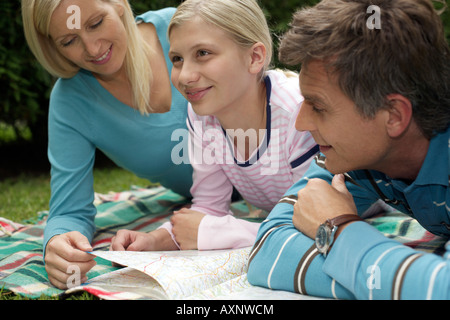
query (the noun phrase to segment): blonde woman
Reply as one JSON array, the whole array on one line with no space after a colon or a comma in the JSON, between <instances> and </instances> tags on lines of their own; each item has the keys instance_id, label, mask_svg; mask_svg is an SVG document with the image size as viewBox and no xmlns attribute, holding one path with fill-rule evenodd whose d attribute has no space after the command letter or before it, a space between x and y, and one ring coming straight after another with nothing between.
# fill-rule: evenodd
<instances>
[{"instance_id":1,"label":"blonde woman","mask_svg":"<svg viewBox=\"0 0 450 320\"><path fill-rule=\"evenodd\" d=\"M22 7L25 35L30 48L37 59L47 71L59 78L53 88L50 100L48 157L51 164L51 190L50 213L44 236L44 247L46 268L50 281L58 288L66 288L69 266L78 265L83 278L95 263L90 255L83 251L91 250L90 241L95 230L94 220L96 210L92 203L94 194L92 171L97 147L118 165L154 182L158 182L178 193L190 197L189 189L192 183L192 167L187 164L176 165L171 157L172 150L179 141L172 141L171 136L176 129L186 128L187 102L179 92L171 86L170 79L171 64L168 58L169 45L166 36L168 24L175 10L171 8L146 13L135 18L127 0L22 0Z\"/></svg>"},{"instance_id":2,"label":"blonde woman","mask_svg":"<svg viewBox=\"0 0 450 320\"><path fill-rule=\"evenodd\" d=\"M190 161L194 169L194 181L191 190L193 197L192 208L176 211L170 222L162 226L169 232L140 233L128 230L119 230L111 245L113 250L148 250L191 249L206 250L236 248L253 245L260 224L234 218L230 210L230 197L234 186L248 203L258 208L270 211L291 185L303 176L318 148L309 132L295 131L295 119L303 99L298 86L298 77L288 77L285 72L269 69L272 53L271 35L263 12L255 0L187 0L178 7L169 26L170 51L169 55L173 64L171 80L175 86L189 100L188 117L191 151ZM165 241L171 238L175 241Z\"/></svg>"}]
</instances>

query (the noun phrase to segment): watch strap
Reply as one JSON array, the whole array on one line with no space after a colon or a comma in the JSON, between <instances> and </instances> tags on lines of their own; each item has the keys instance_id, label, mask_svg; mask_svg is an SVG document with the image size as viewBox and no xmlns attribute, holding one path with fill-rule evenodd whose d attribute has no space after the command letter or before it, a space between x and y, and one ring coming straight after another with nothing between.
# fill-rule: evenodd
<instances>
[{"instance_id":1,"label":"watch strap","mask_svg":"<svg viewBox=\"0 0 450 320\"><path fill-rule=\"evenodd\" d=\"M333 226L339 226L348 222L353 221L362 221L362 220L358 215L352 214L344 214L327 220L327 222L331 224Z\"/></svg>"}]
</instances>

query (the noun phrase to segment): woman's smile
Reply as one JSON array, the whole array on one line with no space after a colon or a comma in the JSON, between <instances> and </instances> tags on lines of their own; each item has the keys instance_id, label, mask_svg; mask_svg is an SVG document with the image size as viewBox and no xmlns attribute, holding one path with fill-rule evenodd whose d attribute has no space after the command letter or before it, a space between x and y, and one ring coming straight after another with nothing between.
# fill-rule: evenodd
<instances>
[{"instance_id":1,"label":"woman's smile","mask_svg":"<svg viewBox=\"0 0 450 320\"><path fill-rule=\"evenodd\" d=\"M111 59L112 53L112 44L107 51L102 55L98 58L89 61L97 65L101 65L106 63Z\"/></svg>"}]
</instances>

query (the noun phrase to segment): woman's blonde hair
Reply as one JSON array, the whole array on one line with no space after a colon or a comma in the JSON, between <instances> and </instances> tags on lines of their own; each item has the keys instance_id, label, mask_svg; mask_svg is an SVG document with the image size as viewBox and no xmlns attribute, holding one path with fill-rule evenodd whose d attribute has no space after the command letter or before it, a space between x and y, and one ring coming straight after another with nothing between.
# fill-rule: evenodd
<instances>
[{"instance_id":1,"label":"woman's blonde hair","mask_svg":"<svg viewBox=\"0 0 450 320\"><path fill-rule=\"evenodd\" d=\"M79 67L60 54L49 34L50 22L53 12L63 0L22 0L22 14L25 36L28 44L32 52L41 65L52 75L61 78L70 78L76 75L80 69ZM153 78L149 58L152 52L151 48L143 38L137 27L132 10L127 0L99 0L104 2L121 5L125 8L124 13L121 18L128 37L128 45L124 63L132 90L134 103L134 107L144 114L153 111L149 104L151 83Z\"/></svg>"},{"instance_id":2,"label":"woman's blonde hair","mask_svg":"<svg viewBox=\"0 0 450 320\"><path fill-rule=\"evenodd\" d=\"M255 0L187 0L178 6L177 10L172 18L168 28L169 36L174 26L179 26L195 17L199 17L206 22L218 27L231 35L233 40L240 46L244 48L249 48L257 42L263 43L266 48L266 58L265 65L261 73L261 80L269 67L272 59L272 41L270 31L267 24L266 18L261 8Z\"/></svg>"}]
</instances>

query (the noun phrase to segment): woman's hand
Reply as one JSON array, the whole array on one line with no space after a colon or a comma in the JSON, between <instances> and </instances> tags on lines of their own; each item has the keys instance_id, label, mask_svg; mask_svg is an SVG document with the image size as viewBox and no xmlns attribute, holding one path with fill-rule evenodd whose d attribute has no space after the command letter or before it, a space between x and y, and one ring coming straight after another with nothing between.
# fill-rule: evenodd
<instances>
[{"instance_id":1,"label":"woman's hand","mask_svg":"<svg viewBox=\"0 0 450 320\"><path fill-rule=\"evenodd\" d=\"M93 250L87 238L79 232L74 231L52 237L46 246L45 259L45 268L47 272L49 280L54 286L60 289L66 289L82 283L87 280L86 274L91 268L95 266L94 256L86 252Z\"/></svg>"}]
</instances>

